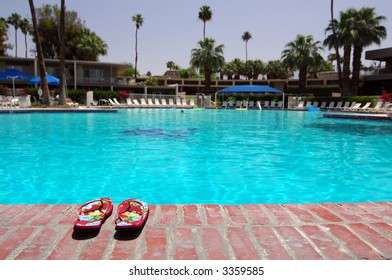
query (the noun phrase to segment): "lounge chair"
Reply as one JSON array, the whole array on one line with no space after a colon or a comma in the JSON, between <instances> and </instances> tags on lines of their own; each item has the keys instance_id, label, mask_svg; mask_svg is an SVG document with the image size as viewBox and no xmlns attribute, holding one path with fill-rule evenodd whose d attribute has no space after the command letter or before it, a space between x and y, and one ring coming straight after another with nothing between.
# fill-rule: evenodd
<instances>
[{"instance_id":1,"label":"lounge chair","mask_svg":"<svg viewBox=\"0 0 392 280\"><path fill-rule=\"evenodd\" d=\"M343 110L345 110L350 107L350 103L351 102L347 101L343 104L345 105L343 105L338 109L342 111ZM356 102L353 102L354 106Z\"/></svg>"},{"instance_id":2,"label":"lounge chair","mask_svg":"<svg viewBox=\"0 0 392 280\"><path fill-rule=\"evenodd\" d=\"M163 98L162 97L161 102L162 107L168 107L169 106L166 101L167 100Z\"/></svg>"},{"instance_id":3,"label":"lounge chair","mask_svg":"<svg viewBox=\"0 0 392 280\"><path fill-rule=\"evenodd\" d=\"M143 98L141 98L140 101L142 107L147 107L147 104L145 99Z\"/></svg>"},{"instance_id":4,"label":"lounge chair","mask_svg":"<svg viewBox=\"0 0 392 280\"><path fill-rule=\"evenodd\" d=\"M238 100L236 102L236 108L242 108L242 101Z\"/></svg>"},{"instance_id":5,"label":"lounge chair","mask_svg":"<svg viewBox=\"0 0 392 280\"><path fill-rule=\"evenodd\" d=\"M296 107L295 108L295 109L300 110L305 110L304 103L304 101L300 101Z\"/></svg>"},{"instance_id":6,"label":"lounge chair","mask_svg":"<svg viewBox=\"0 0 392 280\"><path fill-rule=\"evenodd\" d=\"M312 101L307 101L305 107L308 106L312 106Z\"/></svg>"},{"instance_id":7,"label":"lounge chair","mask_svg":"<svg viewBox=\"0 0 392 280\"><path fill-rule=\"evenodd\" d=\"M134 105L132 102L131 98L127 97L129 98L126 98L127 106L129 107L133 107Z\"/></svg>"},{"instance_id":8,"label":"lounge chair","mask_svg":"<svg viewBox=\"0 0 392 280\"><path fill-rule=\"evenodd\" d=\"M187 100L185 99L186 98L182 99L181 105L185 107L186 107L190 106L187 104Z\"/></svg>"},{"instance_id":9,"label":"lounge chair","mask_svg":"<svg viewBox=\"0 0 392 280\"><path fill-rule=\"evenodd\" d=\"M249 101L248 100L244 100L242 105L243 105L244 108L248 109L248 105Z\"/></svg>"},{"instance_id":10,"label":"lounge chair","mask_svg":"<svg viewBox=\"0 0 392 280\"><path fill-rule=\"evenodd\" d=\"M370 108L368 108L367 111L372 112L377 112L382 108L383 104L384 104L382 100L379 100L375 106L376 107Z\"/></svg>"},{"instance_id":11,"label":"lounge chair","mask_svg":"<svg viewBox=\"0 0 392 280\"><path fill-rule=\"evenodd\" d=\"M326 101L323 101L320 106L319 108L322 110L324 110L326 106Z\"/></svg>"},{"instance_id":12,"label":"lounge chair","mask_svg":"<svg viewBox=\"0 0 392 280\"><path fill-rule=\"evenodd\" d=\"M343 108L343 111L356 111L361 107L362 103L356 103L352 102L354 103L349 107L347 108Z\"/></svg>"},{"instance_id":13,"label":"lounge chair","mask_svg":"<svg viewBox=\"0 0 392 280\"><path fill-rule=\"evenodd\" d=\"M254 100L250 100L248 105L248 109L249 108L253 109L254 107Z\"/></svg>"},{"instance_id":14,"label":"lounge chair","mask_svg":"<svg viewBox=\"0 0 392 280\"><path fill-rule=\"evenodd\" d=\"M195 107L195 100L194 99L190 99L190 105L188 106L192 107Z\"/></svg>"},{"instance_id":15,"label":"lounge chair","mask_svg":"<svg viewBox=\"0 0 392 280\"><path fill-rule=\"evenodd\" d=\"M274 100L272 100L270 106L271 109L275 108L276 104L276 101Z\"/></svg>"},{"instance_id":16,"label":"lounge chair","mask_svg":"<svg viewBox=\"0 0 392 280\"><path fill-rule=\"evenodd\" d=\"M277 108L282 109L283 107L283 101L279 101L277 107Z\"/></svg>"},{"instance_id":17,"label":"lounge chair","mask_svg":"<svg viewBox=\"0 0 392 280\"><path fill-rule=\"evenodd\" d=\"M112 106L117 106L117 105L112 99L108 98L109 104Z\"/></svg>"},{"instance_id":18,"label":"lounge chair","mask_svg":"<svg viewBox=\"0 0 392 280\"><path fill-rule=\"evenodd\" d=\"M343 103L342 101L338 101L336 105L337 106L332 109L336 111L337 110L341 110Z\"/></svg>"},{"instance_id":19,"label":"lounge chair","mask_svg":"<svg viewBox=\"0 0 392 280\"><path fill-rule=\"evenodd\" d=\"M331 101L328 106L328 107L325 108L328 110L334 110L335 109L334 105L335 107L335 102L333 101Z\"/></svg>"},{"instance_id":20,"label":"lounge chair","mask_svg":"<svg viewBox=\"0 0 392 280\"><path fill-rule=\"evenodd\" d=\"M234 108L234 102L232 101L228 101L227 107L225 108L231 108L229 107Z\"/></svg>"},{"instance_id":21,"label":"lounge chair","mask_svg":"<svg viewBox=\"0 0 392 280\"><path fill-rule=\"evenodd\" d=\"M137 107L141 107L141 105L137 99L133 99L133 104Z\"/></svg>"},{"instance_id":22,"label":"lounge chair","mask_svg":"<svg viewBox=\"0 0 392 280\"><path fill-rule=\"evenodd\" d=\"M367 111L369 107L370 107L372 103L371 102L367 102L364 106L357 109L356 111Z\"/></svg>"},{"instance_id":23,"label":"lounge chair","mask_svg":"<svg viewBox=\"0 0 392 280\"><path fill-rule=\"evenodd\" d=\"M151 98L148 98L147 100L149 108L150 107L154 107L154 104Z\"/></svg>"},{"instance_id":24,"label":"lounge chair","mask_svg":"<svg viewBox=\"0 0 392 280\"><path fill-rule=\"evenodd\" d=\"M175 107L174 101L171 97L169 100L169 106L171 107Z\"/></svg>"},{"instance_id":25,"label":"lounge chair","mask_svg":"<svg viewBox=\"0 0 392 280\"><path fill-rule=\"evenodd\" d=\"M160 109L161 105L158 98L155 98L155 107L159 107Z\"/></svg>"},{"instance_id":26,"label":"lounge chair","mask_svg":"<svg viewBox=\"0 0 392 280\"><path fill-rule=\"evenodd\" d=\"M113 98L114 103L118 106L122 106L123 105L119 102L118 101L116 98Z\"/></svg>"},{"instance_id":27,"label":"lounge chair","mask_svg":"<svg viewBox=\"0 0 392 280\"><path fill-rule=\"evenodd\" d=\"M270 107L270 103L268 100L264 102L264 107L262 107L268 109Z\"/></svg>"},{"instance_id":28,"label":"lounge chair","mask_svg":"<svg viewBox=\"0 0 392 280\"><path fill-rule=\"evenodd\" d=\"M223 101L222 106L221 107L226 109L228 105L228 102L227 101Z\"/></svg>"},{"instance_id":29,"label":"lounge chair","mask_svg":"<svg viewBox=\"0 0 392 280\"><path fill-rule=\"evenodd\" d=\"M178 98L176 100L176 106L181 106L181 100L182 99Z\"/></svg>"}]
</instances>

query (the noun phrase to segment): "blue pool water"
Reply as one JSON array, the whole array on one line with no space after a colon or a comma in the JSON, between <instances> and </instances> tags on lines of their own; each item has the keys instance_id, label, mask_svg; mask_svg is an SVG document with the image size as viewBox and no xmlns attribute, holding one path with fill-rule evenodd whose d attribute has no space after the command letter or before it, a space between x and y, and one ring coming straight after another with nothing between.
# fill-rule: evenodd
<instances>
[{"instance_id":1,"label":"blue pool water","mask_svg":"<svg viewBox=\"0 0 392 280\"><path fill-rule=\"evenodd\" d=\"M131 109L111 114L75 114L69 113L0 115L0 203L82 203L93 198L105 196L112 198L116 204L129 197L137 197L150 203L167 204L209 203L226 204L261 203L308 203L329 202L392 201L392 161L389 151L392 146L392 124L388 122L324 119L319 113L270 111L198 110L187 110Z\"/></svg>"}]
</instances>

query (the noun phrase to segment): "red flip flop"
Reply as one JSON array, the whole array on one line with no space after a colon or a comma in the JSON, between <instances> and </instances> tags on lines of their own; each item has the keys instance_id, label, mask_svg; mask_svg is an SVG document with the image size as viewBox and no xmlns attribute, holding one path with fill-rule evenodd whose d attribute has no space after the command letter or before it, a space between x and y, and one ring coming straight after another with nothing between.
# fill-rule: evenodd
<instances>
[{"instance_id":1,"label":"red flip flop","mask_svg":"<svg viewBox=\"0 0 392 280\"><path fill-rule=\"evenodd\" d=\"M142 227L145 223L148 217L149 213L149 208L147 203L143 201L136 199L127 199L119 204L117 211L118 217L116 220L116 225L115 229L117 230L136 229Z\"/></svg>"},{"instance_id":2,"label":"red flip flop","mask_svg":"<svg viewBox=\"0 0 392 280\"><path fill-rule=\"evenodd\" d=\"M84 230L98 229L102 226L103 222L111 215L113 208L113 201L109 198L101 198L89 201L79 208L78 213L78 217L74 224L74 229L86 229Z\"/></svg>"}]
</instances>

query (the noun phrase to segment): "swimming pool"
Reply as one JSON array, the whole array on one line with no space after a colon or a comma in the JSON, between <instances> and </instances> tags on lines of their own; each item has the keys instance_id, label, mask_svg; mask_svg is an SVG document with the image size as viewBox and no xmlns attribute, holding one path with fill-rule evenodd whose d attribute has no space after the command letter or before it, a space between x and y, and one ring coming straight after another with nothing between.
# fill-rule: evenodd
<instances>
[{"instance_id":1,"label":"swimming pool","mask_svg":"<svg viewBox=\"0 0 392 280\"><path fill-rule=\"evenodd\" d=\"M332 119L325 119L318 113L283 111L188 110L132 109L124 109L115 114L78 114L66 113L46 114L42 113L0 115L0 203L81 203L97 197L109 196L116 204L129 197L137 197L150 203L165 204L188 204L301 203L378 201L392 201L392 162L389 152L392 142L392 124L388 122Z\"/></svg>"}]
</instances>

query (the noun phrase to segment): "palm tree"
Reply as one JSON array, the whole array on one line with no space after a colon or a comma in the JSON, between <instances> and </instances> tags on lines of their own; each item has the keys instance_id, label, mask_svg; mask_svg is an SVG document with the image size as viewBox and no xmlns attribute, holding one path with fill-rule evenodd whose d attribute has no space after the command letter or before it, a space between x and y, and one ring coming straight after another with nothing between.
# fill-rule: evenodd
<instances>
[{"instance_id":1,"label":"palm tree","mask_svg":"<svg viewBox=\"0 0 392 280\"><path fill-rule=\"evenodd\" d=\"M283 50L282 55L283 62L289 66L290 68L299 70L299 88L303 90L306 86L306 81L308 69L308 66L316 64L322 61L322 57L317 51L322 50L321 43L318 41L314 42L313 36L297 35L296 39L286 44L286 48Z\"/></svg>"},{"instance_id":2,"label":"palm tree","mask_svg":"<svg viewBox=\"0 0 392 280\"><path fill-rule=\"evenodd\" d=\"M203 21L203 39L205 39L206 38L205 33L206 22L211 20L213 14L209 6L204 5L204 6L201 7L199 11L198 18Z\"/></svg>"},{"instance_id":3,"label":"palm tree","mask_svg":"<svg viewBox=\"0 0 392 280\"><path fill-rule=\"evenodd\" d=\"M224 66L223 45L215 46L215 40L211 38L207 38L198 42L199 48L192 49L190 62L191 66L204 72L205 80L205 94L210 94L211 77L212 73L220 69Z\"/></svg>"},{"instance_id":4,"label":"palm tree","mask_svg":"<svg viewBox=\"0 0 392 280\"><path fill-rule=\"evenodd\" d=\"M380 45L382 39L386 39L387 33L386 28L379 24L386 19L384 16L380 16L376 15L374 8L363 7L355 13L354 18L354 27L353 31L354 35L353 42L353 60L352 64L353 68L352 77L352 91L355 96L358 92L360 71L361 69L361 60L362 54L364 47L369 46L374 43Z\"/></svg>"},{"instance_id":5,"label":"palm tree","mask_svg":"<svg viewBox=\"0 0 392 280\"><path fill-rule=\"evenodd\" d=\"M20 23L19 28L20 26L21 31L24 35L25 39L25 58L27 58L28 49L27 42L27 34L30 33L30 29L31 29L30 23L28 19L25 18L21 20Z\"/></svg>"},{"instance_id":6,"label":"palm tree","mask_svg":"<svg viewBox=\"0 0 392 280\"><path fill-rule=\"evenodd\" d=\"M31 12L32 18L34 35L36 44L36 48L38 57L38 62L40 71L41 85L41 86L43 90L43 94L42 103L46 105L50 105L49 90L48 84L46 76L46 67L44 59L43 53L40 36L37 23L37 19L33 0L29 0L29 4Z\"/></svg>"},{"instance_id":7,"label":"palm tree","mask_svg":"<svg viewBox=\"0 0 392 280\"><path fill-rule=\"evenodd\" d=\"M85 61L86 60L93 61L98 61L100 55L106 55L107 53L108 46L107 45L97 34L90 30L91 29L85 28L87 29L84 29L78 42L76 45L77 46L76 55L79 57L83 57Z\"/></svg>"},{"instance_id":8,"label":"palm tree","mask_svg":"<svg viewBox=\"0 0 392 280\"><path fill-rule=\"evenodd\" d=\"M8 17L7 22L9 24L13 25L15 30L15 57L17 57L17 48L18 50L17 43L17 31L19 28L20 23L21 19L21 16L17 13L12 13L11 16Z\"/></svg>"},{"instance_id":9,"label":"palm tree","mask_svg":"<svg viewBox=\"0 0 392 280\"><path fill-rule=\"evenodd\" d=\"M265 67L267 69L265 70L267 77L267 79L286 79L293 75L292 74L291 70L287 68L285 64L280 60L270 60Z\"/></svg>"},{"instance_id":10,"label":"palm tree","mask_svg":"<svg viewBox=\"0 0 392 280\"><path fill-rule=\"evenodd\" d=\"M136 26L135 41L135 74L134 76L136 80L137 76L137 62L138 58L137 43L138 42L137 39L138 39L137 35L138 33L138 29L143 25L144 21L144 20L141 14L136 14L136 15L132 17L132 21L135 22Z\"/></svg>"},{"instance_id":11,"label":"palm tree","mask_svg":"<svg viewBox=\"0 0 392 280\"><path fill-rule=\"evenodd\" d=\"M248 59L248 52L247 45L248 41L252 38L252 36L250 32L247 31L243 33L242 38L242 39L245 43L246 56L245 63L247 63Z\"/></svg>"},{"instance_id":12,"label":"palm tree","mask_svg":"<svg viewBox=\"0 0 392 280\"><path fill-rule=\"evenodd\" d=\"M5 56L6 54L7 49L9 49L11 48L10 44L5 43L8 39L8 26L6 21L4 18L0 18L0 56Z\"/></svg>"},{"instance_id":13,"label":"palm tree","mask_svg":"<svg viewBox=\"0 0 392 280\"><path fill-rule=\"evenodd\" d=\"M66 89L65 64L65 8L65 0L61 0L60 21L59 35L60 39L60 83L59 87L60 89L59 100L59 104L62 105L66 105Z\"/></svg>"},{"instance_id":14,"label":"palm tree","mask_svg":"<svg viewBox=\"0 0 392 280\"><path fill-rule=\"evenodd\" d=\"M339 49L339 45L337 41L338 40L333 40L332 44L330 47L331 50L332 45L335 50L336 60L338 75L338 77L340 89L342 89L342 74L341 59ZM330 13L331 11L331 19L329 27L332 32L333 39L334 38L336 38L336 23L334 17L334 0L331 0Z\"/></svg>"}]
</instances>

